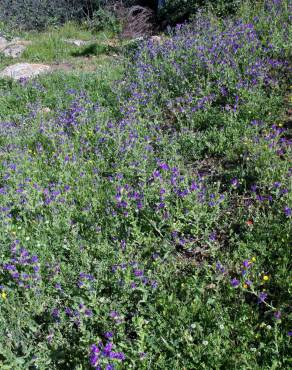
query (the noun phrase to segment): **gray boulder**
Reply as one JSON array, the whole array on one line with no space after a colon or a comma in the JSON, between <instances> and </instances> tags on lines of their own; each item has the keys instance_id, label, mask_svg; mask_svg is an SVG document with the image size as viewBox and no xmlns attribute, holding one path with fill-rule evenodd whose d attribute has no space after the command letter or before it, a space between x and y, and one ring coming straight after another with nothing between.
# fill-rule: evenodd
<instances>
[{"instance_id":1,"label":"gray boulder","mask_svg":"<svg viewBox=\"0 0 292 370\"><path fill-rule=\"evenodd\" d=\"M19 44L13 44L8 46L2 50L2 53L7 57L17 58L20 57L26 48L26 46Z\"/></svg>"},{"instance_id":2,"label":"gray boulder","mask_svg":"<svg viewBox=\"0 0 292 370\"><path fill-rule=\"evenodd\" d=\"M3 70L0 73L0 78L11 78L16 80L23 79L29 79L37 76L41 74L50 72L52 70L51 66L42 64L19 63L18 63L7 67Z\"/></svg>"}]
</instances>

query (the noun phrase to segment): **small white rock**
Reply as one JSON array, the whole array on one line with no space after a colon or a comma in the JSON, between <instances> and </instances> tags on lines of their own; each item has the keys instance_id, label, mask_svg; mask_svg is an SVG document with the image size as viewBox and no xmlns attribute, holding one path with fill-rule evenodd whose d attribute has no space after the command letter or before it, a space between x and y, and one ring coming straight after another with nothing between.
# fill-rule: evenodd
<instances>
[{"instance_id":1,"label":"small white rock","mask_svg":"<svg viewBox=\"0 0 292 370\"><path fill-rule=\"evenodd\" d=\"M9 44L7 40L5 39L7 38L1 37L0 38L0 50L4 49Z\"/></svg>"},{"instance_id":2,"label":"small white rock","mask_svg":"<svg viewBox=\"0 0 292 370\"><path fill-rule=\"evenodd\" d=\"M44 113L50 113L51 111L52 110L48 107L45 107L41 109L41 112Z\"/></svg>"},{"instance_id":3,"label":"small white rock","mask_svg":"<svg viewBox=\"0 0 292 370\"><path fill-rule=\"evenodd\" d=\"M158 36L159 35L155 35L151 37L150 36L150 40L155 43L161 43L162 41L162 37Z\"/></svg>"},{"instance_id":4,"label":"small white rock","mask_svg":"<svg viewBox=\"0 0 292 370\"><path fill-rule=\"evenodd\" d=\"M84 45L88 44L88 42L83 40L73 39L64 39L63 41L70 44L80 47L80 46L84 46Z\"/></svg>"}]
</instances>

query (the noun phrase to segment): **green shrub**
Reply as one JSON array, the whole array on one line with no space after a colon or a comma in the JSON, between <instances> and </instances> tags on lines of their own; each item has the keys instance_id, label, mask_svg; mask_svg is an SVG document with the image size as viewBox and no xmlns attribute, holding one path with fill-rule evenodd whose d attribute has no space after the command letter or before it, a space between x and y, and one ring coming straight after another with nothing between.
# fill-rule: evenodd
<instances>
[{"instance_id":1,"label":"green shrub","mask_svg":"<svg viewBox=\"0 0 292 370\"><path fill-rule=\"evenodd\" d=\"M108 2L105 0L20 0L16 1L12 0L1 0L0 5L0 22L3 21L11 27L15 27L28 30L33 29L43 29L51 25L59 24L72 19L76 19L79 20L85 17L91 17L95 10L99 9L99 5L104 5Z\"/></svg>"},{"instance_id":2,"label":"green shrub","mask_svg":"<svg viewBox=\"0 0 292 370\"><path fill-rule=\"evenodd\" d=\"M95 11L94 11L92 16L89 20L88 18L87 24L92 31L107 31L112 33L116 33L119 32L120 28L120 24L118 20L113 13L106 9L102 7L100 7Z\"/></svg>"},{"instance_id":3,"label":"green shrub","mask_svg":"<svg viewBox=\"0 0 292 370\"><path fill-rule=\"evenodd\" d=\"M158 13L158 17L159 21L166 21L170 24L174 24L178 22L181 22L187 19L196 13L196 12L200 7L208 5L212 7L218 14L222 15L228 13L234 12L238 6L241 0L218 0L214 1L200 0L166 0L164 6L159 9Z\"/></svg>"}]
</instances>

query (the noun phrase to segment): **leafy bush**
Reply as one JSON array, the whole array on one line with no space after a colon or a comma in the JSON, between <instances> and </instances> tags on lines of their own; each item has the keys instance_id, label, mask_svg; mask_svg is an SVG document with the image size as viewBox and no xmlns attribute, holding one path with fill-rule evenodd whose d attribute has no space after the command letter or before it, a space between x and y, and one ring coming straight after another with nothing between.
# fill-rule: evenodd
<instances>
[{"instance_id":1,"label":"leafy bush","mask_svg":"<svg viewBox=\"0 0 292 370\"><path fill-rule=\"evenodd\" d=\"M102 30L110 32L114 34L119 32L120 30L120 23L114 14L114 13L107 9L102 7L99 7L98 9L94 11L92 15L87 21L87 26L93 31L100 31Z\"/></svg>"},{"instance_id":2,"label":"leafy bush","mask_svg":"<svg viewBox=\"0 0 292 370\"><path fill-rule=\"evenodd\" d=\"M165 21L169 24L173 24L184 21L196 13L199 8L206 5L211 5L216 12L220 14L226 14L235 11L241 1L239 0L217 0L213 1L203 0L166 0L161 4L163 4L159 10L158 15L158 19L161 21Z\"/></svg>"},{"instance_id":3,"label":"leafy bush","mask_svg":"<svg viewBox=\"0 0 292 370\"><path fill-rule=\"evenodd\" d=\"M86 17L90 17L96 9L98 9L100 5L106 4L107 0L16 0L18 1L10 0L1 0L0 5L0 21L3 21L13 27L28 29L42 29L47 27L50 25L58 24L73 19L80 19Z\"/></svg>"}]
</instances>

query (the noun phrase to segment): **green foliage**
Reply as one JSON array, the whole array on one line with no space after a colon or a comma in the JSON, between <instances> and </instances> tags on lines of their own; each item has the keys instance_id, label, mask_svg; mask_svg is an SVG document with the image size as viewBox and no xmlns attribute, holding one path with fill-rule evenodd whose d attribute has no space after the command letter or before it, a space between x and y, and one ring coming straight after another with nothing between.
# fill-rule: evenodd
<instances>
[{"instance_id":1,"label":"green foliage","mask_svg":"<svg viewBox=\"0 0 292 370\"><path fill-rule=\"evenodd\" d=\"M106 5L107 1L99 0L20 0L16 1L12 0L1 0L0 7L0 21L4 22L11 28L15 28L28 30L43 29L53 25L63 23L69 20L80 20L84 18L90 18L96 9L97 11L101 5Z\"/></svg>"},{"instance_id":2,"label":"green foliage","mask_svg":"<svg viewBox=\"0 0 292 370\"><path fill-rule=\"evenodd\" d=\"M95 11L94 11L91 18L87 20L87 25L89 29L95 32L104 31L110 32L112 34L117 34L121 29L120 23L113 13L108 10L103 8L104 7L98 7L100 8Z\"/></svg>"},{"instance_id":3,"label":"green foliage","mask_svg":"<svg viewBox=\"0 0 292 370\"><path fill-rule=\"evenodd\" d=\"M287 68L290 55L288 1L269 1L262 4L245 4L234 18L220 19L203 11L190 25L181 27L157 41L138 42L129 60L120 65L115 60L103 66L99 73L55 73L29 81L0 80L0 370L53 369L86 370L100 366L104 369L173 369L290 369L291 320L289 271L291 235L291 131L286 110L291 101Z\"/></svg>"},{"instance_id":4,"label":"green foliage","mask_svg":"<svg viewBox=\"0 0 292 370\"><path fill-rule=\"evenodd\" d=\"M213 10L215 12L220 15L225 15L229 13L234 13L237 9L242 0L229 0L225 1L219 0L214 1L202 0L166 0L164 6L159 10L158 17L159 21L165 21L169 24L175 24L186 20L195 15L199 8L203 6L210 6Z\"/></svg>"}]
</instances>

